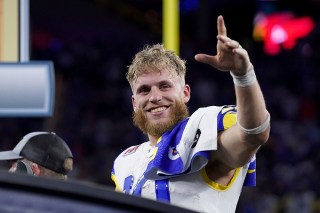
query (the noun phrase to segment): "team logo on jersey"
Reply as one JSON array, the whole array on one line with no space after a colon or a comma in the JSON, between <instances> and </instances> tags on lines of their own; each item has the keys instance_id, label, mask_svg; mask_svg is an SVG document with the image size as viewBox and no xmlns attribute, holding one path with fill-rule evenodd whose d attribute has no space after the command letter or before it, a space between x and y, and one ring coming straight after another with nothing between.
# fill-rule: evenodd
<instances>
[{"instance_id":1,"label":"team logo on jersey","mask_svg":"<svg viewBox=\"0 0 320 213\"><path fill-rule=\"evenodd\" d=\"M198 129L195 136L194 141L191 147L192 148L194 148L196 146L201 134L201 130L199 129Z\"/></svg>"},{"instance_id":2,"label":"team logo on jersey","mask_svg":"<svg viewBox=\"0 0 320 213\"><path fill-rule=\"evenodd\" d=\"M168 155L169 159L174 160L178 159L180 157L178 151L177 152L176 147L169 147Z\"/></svg>"},{"instance_id":3,"label":"team logo on jersey","mask_svg":"<svg viewBox=\"0 0 320 213\"><path fill-rule=\"evenodd\" d=\"M133 152L137 152L136 151L140 145L138 145L127 149L123 154L122 156L124 156L122 157L135 153Z\"/></svg>"}]
</instances>

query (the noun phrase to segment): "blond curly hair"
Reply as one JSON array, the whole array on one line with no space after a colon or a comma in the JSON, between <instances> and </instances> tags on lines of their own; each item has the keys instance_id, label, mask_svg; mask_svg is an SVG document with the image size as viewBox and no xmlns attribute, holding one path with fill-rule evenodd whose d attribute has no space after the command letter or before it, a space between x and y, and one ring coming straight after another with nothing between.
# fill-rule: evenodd
<instances>
[{"instance_id":1,"label":"blond curly hair","mask_svg":"<svg viewBox=\"0 0 320 213\"><path fill-rule=\"evenodd\" d=\"M169 68L170 71L174 74L180 77L183 83L185 83L186 65L186 61L181 59L174 51L166 50L162 44L156 44L151 46L149 45L145 46L142 50L137 53L133 59L131 65L128 66L128 72L126 73L126 77L132 89L133 88L133 84L137 79L140 75L150 72L154 72L155 69L160 71L165 68Z\"/></svg>"}]
</instances>

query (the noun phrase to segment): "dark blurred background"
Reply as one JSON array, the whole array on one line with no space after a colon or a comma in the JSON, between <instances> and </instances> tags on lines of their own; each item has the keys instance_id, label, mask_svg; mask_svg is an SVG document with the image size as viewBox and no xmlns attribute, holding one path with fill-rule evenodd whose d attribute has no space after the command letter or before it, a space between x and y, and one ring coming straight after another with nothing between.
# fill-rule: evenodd
<instances>
[{"instance_id":1,"label":"dark blurred background","mask_svg":"<svg viewBox=\"0 0 320 213\"><path fill-rule=\"evenodd\" d=\"M229 36L238 41L248 50L265 97L267 106L271 114L271 135L268 143L261 148L257 155L257 187L245 189L240 199L237 212L241 213L288 212L320 212L320 174L318 167L320 160L320 127L319 123L320 93L320 72L319 17L320 1L314 0L289 1L215 0L180 0L180 56L187 61L187 81L192 89L192 97L189 106L191 113L200 106L235 104L235 99L232 79L228 74L219 72L206 65L197 63L193 58L195 54L201 52L215 55L216 35L216 19L219 14L224 16ZM132 124L131 90L125 78L127 67L135 53L146 44L158 43L162 41L162 0L30 0L30 45L31 55L30 60L53 60L56 79L54 115L48 118L0 118L0 150L12 149L23 136L32 131L53 131L65 139L71 148L75 159L75 168L68 178L89 181L113 187L110 176L114 159L123 150L129 146L138 144L147 139ZM257 14L261 12L268 14L289 11L297 18L308 16L314 21L314 29L305 36L297 39L295 45L290 49L280 46L280 51L276 54L268 54L264 48L264 42L256 40L253 35Z\"/></svg>"}]
</instances>

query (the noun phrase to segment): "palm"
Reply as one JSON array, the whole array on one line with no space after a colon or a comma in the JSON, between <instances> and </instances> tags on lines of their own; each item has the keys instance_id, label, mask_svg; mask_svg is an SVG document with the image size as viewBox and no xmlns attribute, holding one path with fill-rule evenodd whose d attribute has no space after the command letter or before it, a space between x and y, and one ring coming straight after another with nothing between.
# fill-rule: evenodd
<instances>
[{"instance_id":1,"label":"palm","mask_svg":"<svg viewBox=\"0 0 320 213\"><path fill-rule=\"evenodd\" d=\"M223 42L219 40L217 46L217 55L213 57L216 57L216 62L212 64L211 65L222 71L227 71L234 70L234 71L241 70L244 66L245 68L245 62L242 56L234 53L231 49L224 44L223 43Z\"/></svg>"}]
</instances>

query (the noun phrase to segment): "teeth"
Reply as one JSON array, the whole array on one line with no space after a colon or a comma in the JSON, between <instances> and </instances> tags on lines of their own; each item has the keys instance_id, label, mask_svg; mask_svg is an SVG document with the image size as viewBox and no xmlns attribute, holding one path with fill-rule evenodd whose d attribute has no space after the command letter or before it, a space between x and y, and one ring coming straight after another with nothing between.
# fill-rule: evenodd
<instances>
[{"instance_id":1,"label":"teeth","mask_svg":"<svg viewBox=\"0 0 320 213\"><path fill-rule=\"evenodd\" d=\"M157 107L159 108L155 108L150 111L152 112L158 112L163 111L167 108L165 107Z\"/></svg>"}]
</instances>

